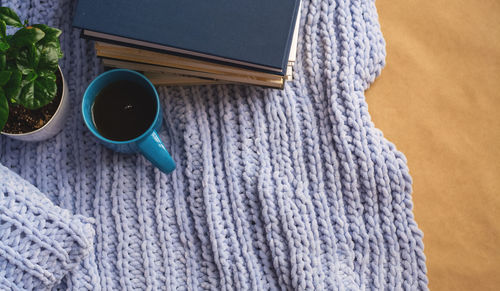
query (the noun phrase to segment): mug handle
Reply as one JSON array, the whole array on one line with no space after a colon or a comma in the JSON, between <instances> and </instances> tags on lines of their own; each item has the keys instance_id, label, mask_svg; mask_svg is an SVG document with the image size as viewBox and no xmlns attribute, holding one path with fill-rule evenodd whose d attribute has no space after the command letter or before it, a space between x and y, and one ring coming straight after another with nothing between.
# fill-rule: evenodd
<instances>
[{"instance_id":1,"label":"mug handle","mask_svg":"<svg viewBox=\"0 0 500 291\"><path fill-rule=\"evenodd\" d=\"M175 163L165 147L158 134L155 129L151 134L146 137L138 142L138 147L140 152L155 166L165 173L169 173L173 171L176 167Z\"/></svg>"}]
</instances>

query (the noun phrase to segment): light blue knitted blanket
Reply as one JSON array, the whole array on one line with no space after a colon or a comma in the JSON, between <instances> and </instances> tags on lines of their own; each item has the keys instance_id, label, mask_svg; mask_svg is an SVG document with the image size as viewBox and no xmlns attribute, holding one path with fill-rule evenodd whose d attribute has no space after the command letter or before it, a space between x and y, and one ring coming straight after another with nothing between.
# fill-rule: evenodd
<instances>
[{"instance_id":1,"label":"light blue knitted blanket","mask_svg":"<svg viewBox=\"0 0 500 291\"><path fill-rule=\"evenodd\" d=\"M65 56L60 64L68 81L73 109L63 132L53 139L39 143L22 143L0 136L0 212L0 289L141 290L221 289L264 290L360 290L404 290L427 289L426 267L421 234L412 215L411 181L405 159L371 122L363 92L381 71L385 56L385 47L373 0L310 0L303 3L295 81L288 83L283 91L236 85L160 88L166 121L162 135L179 168L172 174L164 175L141 156L116 154L98 144L83 123L79 107L85 87L103 69L94 54L92 42L80 39L80 31L71 28L74 1L11 0L2 2L33 23L46 23L63 29L62 46Z\"/></svg>"}]
</instances>

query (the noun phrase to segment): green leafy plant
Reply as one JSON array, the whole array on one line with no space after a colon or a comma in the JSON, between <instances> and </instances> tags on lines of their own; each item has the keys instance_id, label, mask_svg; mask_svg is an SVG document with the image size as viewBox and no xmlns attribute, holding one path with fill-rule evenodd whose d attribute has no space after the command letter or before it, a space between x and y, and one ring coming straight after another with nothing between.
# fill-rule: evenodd
<instances>
[{"instance_id":1,"label":"green leafy plant","mask_svg":"<svg viewBox=\"0 0 500 291\"><path fill-rule=\"evenodd\" d=\"M10 105L19 105L31 110L38 109L50 103L57 94L56 75L58 68L58 62L62 55L59 38L61 30L41 24L28 25L27 21L21 22L18 16L12 9L5 7L0 7L0 132L3 128L8 118ZM6 31L7 25L20 28L12 35L7 35Z\"/></svg>"}]
</instances>

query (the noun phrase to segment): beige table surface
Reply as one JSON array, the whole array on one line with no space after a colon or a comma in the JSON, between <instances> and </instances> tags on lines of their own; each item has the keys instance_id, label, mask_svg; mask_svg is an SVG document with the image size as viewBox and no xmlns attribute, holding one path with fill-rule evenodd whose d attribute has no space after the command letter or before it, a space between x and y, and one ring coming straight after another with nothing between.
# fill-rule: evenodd
<instances>
[{"instance_id":1,"label":"beige table surface","mask_svg":"<svg viewBox=\"0 0 500 291\"><path fill-rule=\"evenodd\" d=\"M406 155L414 182L413 189L414 209L417 222L424 233L425 252L431 290L500 290L500 1L452 1L376 0L382 29L387 45L387 64L382 73L367 93L370 114L375 124Z\"/></svg>"}]
</instances>

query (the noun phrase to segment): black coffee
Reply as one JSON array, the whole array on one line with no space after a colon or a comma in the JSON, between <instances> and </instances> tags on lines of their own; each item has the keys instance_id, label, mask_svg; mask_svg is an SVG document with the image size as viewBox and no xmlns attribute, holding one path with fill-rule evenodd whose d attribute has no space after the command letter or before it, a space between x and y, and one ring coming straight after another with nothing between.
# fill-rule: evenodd
<instances>
[{"instance_id":1,"label":"black coffee","mask_svg":"<svg viewBox=\"0 0 500 291\"><path fill-rule=\"evenodd\" d=\"M100 91L96 97L92 109L93 120L98 132L106 138L117 141L124 141L133 139L144 133L152 124L154 120L156 112L156 100L152 93L139 84L131 81L118 81L110 84Z\"/></svg>"}]
</instances>

